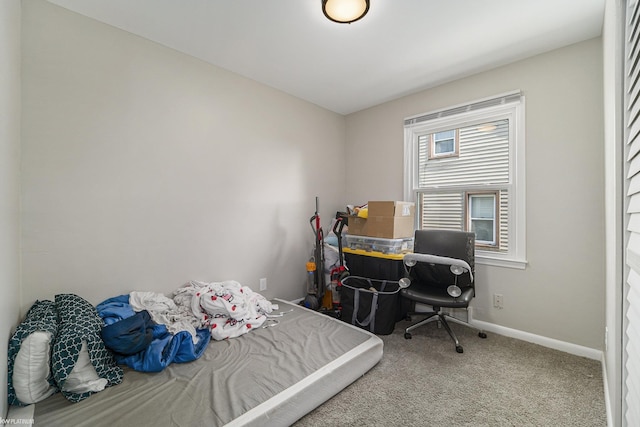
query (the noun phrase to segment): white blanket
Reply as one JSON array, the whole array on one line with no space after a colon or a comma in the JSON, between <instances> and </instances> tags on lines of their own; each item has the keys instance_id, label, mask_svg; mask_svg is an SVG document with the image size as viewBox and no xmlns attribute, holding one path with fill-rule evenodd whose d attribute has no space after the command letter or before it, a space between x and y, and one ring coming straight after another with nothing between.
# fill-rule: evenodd
<instances>
[{"instance_id":1,"label":"white blanket","mask_svg":"<svg viewBox=\"0 0 640 427\"><path fill-rule=\"evenodd\" d=\"M254 328L261 327L267 318L267 314L273 312L274 306L261 295L235 281L229 281L210 283L191 281L173 292L171 298L159 293L134 291L129 294L129 303L136 312L147 310L156 323L165 325L170 333L175 334L181 331L188 331L196 344L198 339L196 329L210 328L212 339L219 340L241 336Z\"/></svg>"},{"instance_id":2,"label":"white blanket","mask_svg":"<svg viewBox=\"0 0 640 427\"><path fill-rule=\"evenodd\" d=\"M147 310L154 322L165 325L170 333L175 335L179 331L189 331L195 344L199 341L196 333L196 329L199 325L198 319L194 318L190 310L186 310L176 305L174 301L163 294L154 292L148 292L134 291L129 294L129 303L136 312Z\"/></svg>"},{"instance_id":3,"label":"white blanket","mask_svg":"<svg viewBox=\"0 0 640 427\"><path fill-rule=\"evenodd\" d=\"M261 327L267 318L267 314L272 312L274 306L261 295L235 281L229 281L209 283L194 281L190 281L173 293L173 301L181 310L188 311L197 319L201 328L209 327L213 339L218 340L240 336L254 328Z\"/></svg>"}]
</instances>

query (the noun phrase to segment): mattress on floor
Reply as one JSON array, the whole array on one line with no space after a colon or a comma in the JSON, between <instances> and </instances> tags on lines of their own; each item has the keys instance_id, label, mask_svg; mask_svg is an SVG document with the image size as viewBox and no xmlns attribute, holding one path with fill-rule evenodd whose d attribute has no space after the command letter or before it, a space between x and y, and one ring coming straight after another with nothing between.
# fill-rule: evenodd
<instances>
[{"instance_id":1,"label":"mattress on floor","mask_svg":"<svg viewBox=\"0 0 640 427\"><path fill-rule=\"evenodd\" d=\"M279 312L294 310L279 318L277 326L257 329L240 337L222 341L212 341L200 360L183 364L172 364L160 373L141 373L126 368L123 384L108 388L79 403L70 403L59 393L35 405L33 418L36 426L198 426L244 425L257 426L277 426L290 425L357 379L378 363L382 356L383 346L382 340L368 332L332 318L279 299Z\"/></svg>"}]
</instances>

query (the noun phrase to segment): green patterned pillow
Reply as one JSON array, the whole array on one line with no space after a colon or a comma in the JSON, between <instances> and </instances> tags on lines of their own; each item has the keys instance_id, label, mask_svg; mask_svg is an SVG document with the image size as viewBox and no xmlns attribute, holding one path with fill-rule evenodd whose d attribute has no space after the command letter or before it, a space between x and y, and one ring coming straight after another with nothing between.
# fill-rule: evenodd
<instances>
[{"instance_id":1,"label":"green patterned pillow","mask_svg":"<svg viewBox=\"0 0 640 427\"><path fill-rule=\"evenodd\" d=\"M88 381L86 387L78 387L76 383L72 389L64 383L71 376L77 377L75 369L84 343L90 362L98 377L107 380L107 386L118 384L122 381L123 371L116 363L112 353L105 346L100 334L102 326L102 321L96 310L89 302L74 294L60 294L55 296L55 302L59 316L59 322L58 332L54 342L51 363L54 378L63 395L72 402L79 402L102 388L92 388ZM89 391L77 392L76 390L91 390Z\"/></svg>"},{"instance_id":2,"label":"green patterned pillow","mask_svg":"<svg viewBox=\"0 0 640 427\"><path fill-rule=\"evenodd\" d=\"M57 330L57 314L54 302L45 300L46 301L36 301L28 311L24 320L17 328L9 341L8 354L8 400L9 404L21 406L37 402L49 396L57 391L50 369L50 361L51 349Z\"/></svg>"}]
</instances>

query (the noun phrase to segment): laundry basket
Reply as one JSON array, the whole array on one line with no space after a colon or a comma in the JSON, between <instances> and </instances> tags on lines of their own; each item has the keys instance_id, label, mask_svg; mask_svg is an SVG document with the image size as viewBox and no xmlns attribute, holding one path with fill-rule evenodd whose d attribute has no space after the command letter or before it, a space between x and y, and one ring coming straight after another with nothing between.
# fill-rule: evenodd
<instances>
[{"instance_id":1,"label":"laundry basket","mask_svg":"<svg viewBox=\"0 0 640 427\"><path fill-rule=\"evenodd\" d=\"M342 282L340 293L340 299L342 307L341 320L347 322L376 334L383 335L391 334L395 327L399 305L399 293L400 287L398 281L370 279L358 276L347 276Z\"/></svg>"}]
</instances>

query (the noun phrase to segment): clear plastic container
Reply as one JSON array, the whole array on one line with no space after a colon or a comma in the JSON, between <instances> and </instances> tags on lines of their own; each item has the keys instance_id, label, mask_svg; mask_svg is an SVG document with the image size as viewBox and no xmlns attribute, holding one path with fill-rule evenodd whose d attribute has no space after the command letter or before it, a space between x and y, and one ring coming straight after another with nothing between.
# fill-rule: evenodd
<instances>
[{"instance_id":1,"label":"clear plastic container","mask_svg":"<svg viewBox=\"0 0 640 427\"><path fill-rule=\"evenodd\" d=\"M414 245L414 238L412 237L392 239L378 238L355 235L345 235L345 247L356 250L361 250L379 252L387 254L399 254L413 251Z\"/></svg>"}]
</instances>

